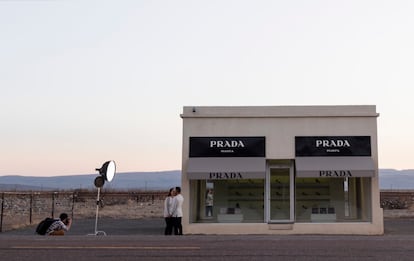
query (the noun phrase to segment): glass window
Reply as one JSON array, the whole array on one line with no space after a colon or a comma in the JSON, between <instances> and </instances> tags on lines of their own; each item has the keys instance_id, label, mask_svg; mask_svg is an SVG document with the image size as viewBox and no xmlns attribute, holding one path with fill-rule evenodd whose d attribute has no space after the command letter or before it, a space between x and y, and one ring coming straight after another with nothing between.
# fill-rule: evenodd
<instances>
[{"instance_id":1,"label":"glass window","mask_svg":"<svg viewBox=\"0 0 414 261\"><path fill-rule=\"evenodd\" d=\"M191 188L192 193L192 198L197 199L191 204L191 216L192 222L230 222L234 223L247 222L264 222L264 179L243 179L241 180L200 180L192 181Z\"/></svg>"},{"instance_id":2,"label":"glass window","mask_svg":"<svg viewBox=\"0 0 414 261\"><path fill-rule=\"evenodd\" d=\"M371 189L370 178L296 178L296 206L295 210L296 216L296 222L350 222L371 221Z\"/></svg>"},{"instance_id":3,"label":"glass window","mask_svg":"<svg viewBox=\"0 0 414 261\"><path fill-rule=\"evenodd\" d=\"M290 221L291 219L291 203L291 191L290 172L289 168L271 168L270 173L270 222L286 221Z\"/></svg>"}]
</instances>

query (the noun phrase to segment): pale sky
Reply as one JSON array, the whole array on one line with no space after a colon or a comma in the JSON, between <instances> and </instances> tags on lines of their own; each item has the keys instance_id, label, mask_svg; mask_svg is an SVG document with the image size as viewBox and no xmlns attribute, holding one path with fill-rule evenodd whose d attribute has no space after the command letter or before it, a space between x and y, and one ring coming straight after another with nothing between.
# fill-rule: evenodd
<instances>
[{"instance_id":1,"label":"pale sky","mask_svg":"<svg viewBox=\"0 0 414 261\"><path fill-rule=\"evenodd\" d=\"M0 175L50 176L94 173L106 160L115 160L118 172L139 171L157 171L181 169L182 120L179 116L184 106L361 105L377 105L378 119L379 168L414 169L414 111L411 91L414 81L414 1L346 0L260 1L222 0L214 1L140 0L128 1L0 0Z\"/></svg>"}]
</instances>

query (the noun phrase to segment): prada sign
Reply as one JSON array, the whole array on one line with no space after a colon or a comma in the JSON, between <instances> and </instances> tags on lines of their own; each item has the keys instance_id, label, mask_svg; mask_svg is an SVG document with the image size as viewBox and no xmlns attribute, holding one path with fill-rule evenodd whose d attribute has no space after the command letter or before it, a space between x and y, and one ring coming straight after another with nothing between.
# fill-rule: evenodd
<instances>
[{"instance_id":1,"label":"prada sign","mask_svg":"<svg viewBox=\"0 0 414 261\"><path fill-rule=\"evenodd\" d=\"M322 177L351 177L353 176L351 171L349 170L330 170L325 170L323 171L319 171L319 176Z\"/></svg>"},{"instance_id":2,"label":"prada sign","mask_svg":"<svg viewBox=\"0 0 414 261\"><path fill-rule=\"evenodd\" d=\"M243 177L241 172L210 172L209 175L209 179L243 179Z\"/></svg>"},{"instance_id":3,"label":"prada sign","mask_svg":"<svg viewBox=\"0 0 414 261\"><path fill-rule=\"evenodd\" d=\"M371 149L370 136L320 136L298 137L298 135L295 139L295 153L297 157L308 156L371 156Z\"/></svg>"},{"instance_id":4,"label":"prada sign","mask_svg":"<svg viewBox=\"0 0 414 261\"><path fill-rule=\"evenodd\" d=\"M341 156L337 157L295 157L296 177L330 177L334 178L355 177L374 177L376 172L375 171L376 168L373 159L370 157L365 156L357 157L359 156L351 157L346 156L342 157Z\"/></svg>"},{"instance_id":5,"label":"prada sign","mask_svg":"<svg viewBox=\"0 0 414 261\"><path fill-rule=\"evenodd\" d=\"M264 179L266 175L266 161L264 157L193 157L188 159L187 166L187 175L188 179L193 179L198 180L202 179L219 180L248 179L254 178Z\"/></svg>"},{"instance_id":6,"label":"prada sign","mask_svg":"<svg viewBox=\"0 0 414 261\"><path fill-rule=\"evenodd\" d=\"M189 157L265 157L265 137L190 137Z\"/></svg>"}]
</instances>

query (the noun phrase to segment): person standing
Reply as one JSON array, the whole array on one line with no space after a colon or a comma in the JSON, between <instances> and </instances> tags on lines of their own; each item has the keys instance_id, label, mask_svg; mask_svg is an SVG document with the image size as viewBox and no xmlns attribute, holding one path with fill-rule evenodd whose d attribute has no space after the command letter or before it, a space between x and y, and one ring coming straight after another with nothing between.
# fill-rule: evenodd
<instances>
[{"instance_id":1,"label":"person standing","mask_svg":"<svg viewBox=\"0 0 414 261\"><path fill-rule=\"evenodd\" d=\"M212 217L213 215L213 203L214 199L212 190L210 189L208 189L205 202L206 202L206 216L208 217Z\"/></svg>"},{"instance_id":2,"label":"person standing","mask_svg":"<svg viewBox=\"0 0 414 261\"><path fill-rule=\"evenodd\" d=\"M174 229L174 234L177 235L183 235L182 228L182 221L183 213L182 208L184 200L183 196L181 194L181 187L176 187L175 190L176 194L173 201L173 209Z\"/></svg>"},{"instance_id":3,"label":"person standing","mask_svg":"<svg viewBox=\"0 0 414 261\"><path fill-rule=\"evenodd\" d=\"M164 202L164 217L166 224L165 230L164 233L166 235L172 235L174 224L173 225L174 220L173 215L173 204L175 193L175 192L174 188L171 188Z\"/></svg>"}]
</instances>

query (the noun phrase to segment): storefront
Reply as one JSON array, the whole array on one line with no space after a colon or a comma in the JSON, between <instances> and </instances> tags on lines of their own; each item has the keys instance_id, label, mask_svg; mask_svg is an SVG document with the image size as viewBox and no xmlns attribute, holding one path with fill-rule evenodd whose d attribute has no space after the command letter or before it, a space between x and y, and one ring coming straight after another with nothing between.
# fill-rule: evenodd
<instances>
[{"instance_id":1,"label":"storefront","mask_svg":"<svg viewBox=\"0 0 414 261\"><path fill-rule=\"evenodd\" d=\"M183 120L183 142L182 191L185 198L183 224L185 234L373 234L383 234L383 218L379 197L377 142L377 114L375 106L273 106L271 107L185 107L181 116Z\"/></svg>"}]
</instances>

